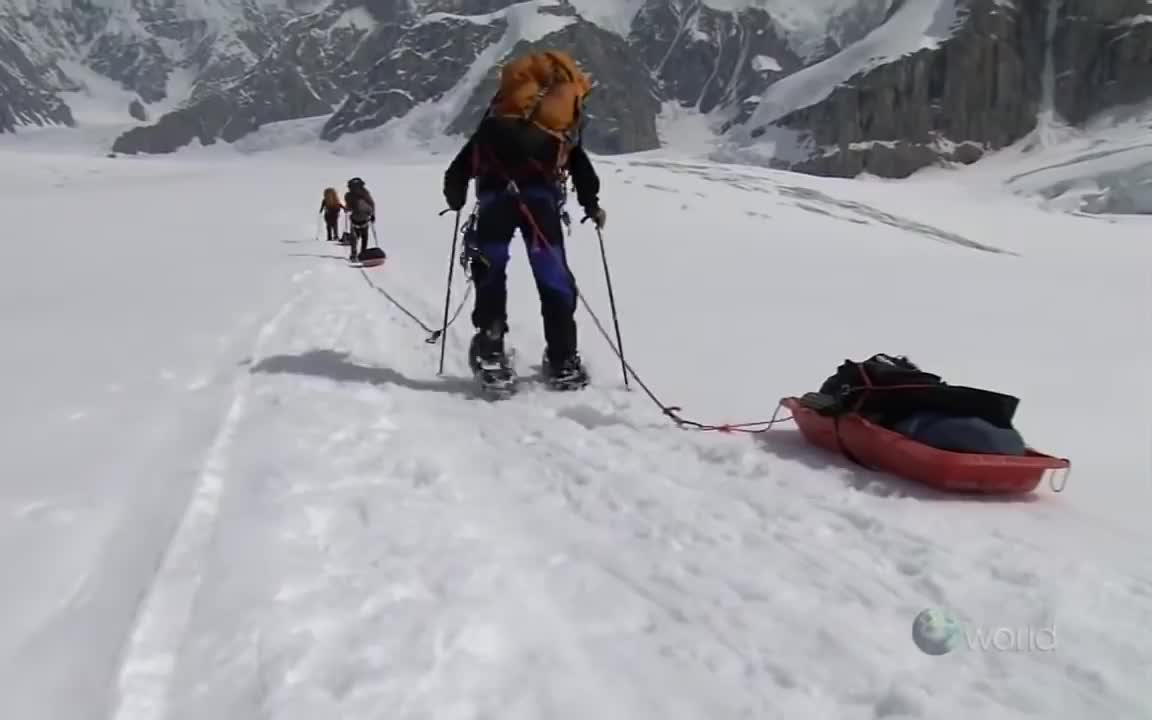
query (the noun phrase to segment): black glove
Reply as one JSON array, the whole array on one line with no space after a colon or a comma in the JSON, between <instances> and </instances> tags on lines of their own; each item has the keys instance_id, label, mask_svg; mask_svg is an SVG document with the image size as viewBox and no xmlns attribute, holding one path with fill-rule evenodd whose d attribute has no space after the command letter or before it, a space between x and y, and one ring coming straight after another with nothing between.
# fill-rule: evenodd
<instances>
[{"instance_id":1,"label":"black glove","mask_svg":"<svg viewBox=\"0 0 1152 720\"><path fill-rule=\"evenodd\" d=\"M444 198L449 209L458 212L465 206L467 197L467 188L460 189L445 186L444 191Z\"/></svg>"}]
</instances>

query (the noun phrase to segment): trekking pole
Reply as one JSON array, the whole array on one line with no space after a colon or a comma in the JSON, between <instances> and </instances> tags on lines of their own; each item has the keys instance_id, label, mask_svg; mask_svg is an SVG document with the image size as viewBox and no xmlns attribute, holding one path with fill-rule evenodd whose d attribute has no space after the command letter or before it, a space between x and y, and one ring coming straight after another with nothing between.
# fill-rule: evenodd
<instances>
[{"instance_id":1,"label":"trekking pole","mask_svg":"<svg viewBox=\"0 0 1152 720\"><path fill-rule=\"evenodd\" d=\"M439 364L438 375L443 374L446 346L446 330L448 323L448 317L450 308L451 290L456 258L456 246L459 233L461 218L461 211L456 209L455 223L452 238L444 311L444 317L441 329L436 332L440 332L441 350ZM446 209L438 214L442 216L452 210Z\"/></svg>"},{"instance_id":2,"label":"trekking pole","mask_svg":"<svg viewBox=\"0 0 1152 720\"><path fill-rule=\"evenodd\" d=\"M622 368L624 383L626 388L630 389L628 378L627 364L625 360L622 338L614 296L613 287L610 275L602 229L598 226L596 230L598 238L609 297L611 311Z\"/></svg>"},{"instance_id":3,"label":"trekking pole","mask_svg":"<svg viewBox=\"0 0 1152 720\"><path fill-rule=\"evenodd\" d=\"M316 222L316 226L314 234L314 242L318 242L321 228L322 217L318 214Z\"/></svg>"}]
</instances>

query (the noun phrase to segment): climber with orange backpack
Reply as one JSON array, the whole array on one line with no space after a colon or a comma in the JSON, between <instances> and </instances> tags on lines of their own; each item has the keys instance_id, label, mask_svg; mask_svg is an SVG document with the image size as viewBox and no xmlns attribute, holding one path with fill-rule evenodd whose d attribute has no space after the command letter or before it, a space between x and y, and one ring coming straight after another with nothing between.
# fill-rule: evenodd
<instances>
[{"instance_id":1,"label":"climber with orange backpack","mask_svg":"<svg viewBox=\"0 0 1152 720\"><path fill-rule=\"evenodd\" d=\"M329 187L324 190L320 210L324 217L327 230L327 241L337 241L339 238L339 219L344 206L335 188Z\"/></svg>"},{"instance_id":2,"label":"climber with orange backpack","mask_svg":"<svg viewBox=\"0 0 1152 720\"><path fill-rule=\"evenodd\" d=\"M566 218L563 207L567 180L570 176L579 204L599 228L605 224L606 214L599 204L600 181L581 142L582 108L592 84L567 53L548 51L519 57L503 65L499 88L482 121L445 172L443 191L448 207L458 212L466 205L469 180L476 179L477 211L471 265L476 297L471 320L477 330L469 348L469 364L484 384L494 386L510 385L515 379L503 341L508 330L506 272L512 236L518 228L524 238L540 300L546 346L543 366L553 387L560 389L579 389L589 382L578 352L576 320L577 290L565 256L563 225Z\"/></svg>"}]
</instances>

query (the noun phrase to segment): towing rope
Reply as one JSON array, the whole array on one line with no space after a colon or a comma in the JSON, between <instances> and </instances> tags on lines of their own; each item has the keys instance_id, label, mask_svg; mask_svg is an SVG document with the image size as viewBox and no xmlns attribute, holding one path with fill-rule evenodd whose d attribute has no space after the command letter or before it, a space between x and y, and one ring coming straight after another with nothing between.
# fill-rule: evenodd
<instances>
[{"instance_id":1,"label":"towing rope","mask_svg":"<svg viewBox=\"0 0 1152 720\"><path fill-rule=\"evenodd\" d=\"M369 287L370 287L388 300L403 313L430 335L424 341L429 344L435 344L449 327L458 319L470 296L474 285L470 280L464 296L457 307L454 313L443 328L437 329L430 327L384 289L374 283L368 274L361 268L360 273Z\"/></svg>"}]
</instances>

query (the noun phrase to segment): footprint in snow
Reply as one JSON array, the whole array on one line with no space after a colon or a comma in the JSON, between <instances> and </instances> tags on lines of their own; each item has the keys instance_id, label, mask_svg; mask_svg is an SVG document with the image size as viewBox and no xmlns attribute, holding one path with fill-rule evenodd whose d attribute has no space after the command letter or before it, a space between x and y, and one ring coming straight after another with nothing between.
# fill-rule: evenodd
<instances>
[{"instance_id":1,"label":"footprint in snow","mask_svg":"<svg viewBox=\"0 0 1152 720\"><path fill-rule=\"evenodd\" d=\"M618 416L607 414L589 406L575 406L557 410L557 416L571 420L590 430L611 426L622 426L631 427L632 425Z\"/></svg>"},{"instance_id":2,"label":"footprint in snow","mask_svg":"<svg viewBox=\"0 0 1152 720\"><path fill-rule=\"evenodd\" d=\"M423 458L405 458L396 463L394 470L395 474L399 476L409 478L413 488L425 488L433 485L442 479L445 473L443 468L435 459L427 457Z\"/></svg>"}]
</instances>

